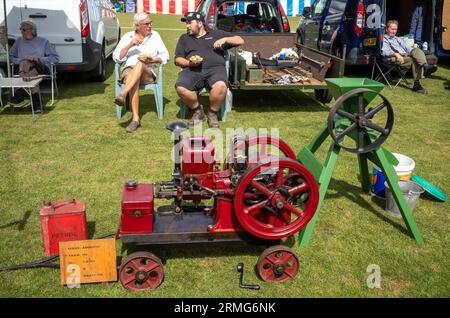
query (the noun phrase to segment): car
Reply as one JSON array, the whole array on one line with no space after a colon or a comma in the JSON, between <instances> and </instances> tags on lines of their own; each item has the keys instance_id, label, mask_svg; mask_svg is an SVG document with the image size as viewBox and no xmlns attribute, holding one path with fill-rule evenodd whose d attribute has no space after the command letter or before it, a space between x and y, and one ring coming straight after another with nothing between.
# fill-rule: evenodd
<instances>
[{"instance_id":1,"label":"car","mask_svg":"<svg viewBox=\"0 0 450 318\"><path fill-rule=\"evenodd\" d=\"M104 81L106 77L106 60L113 52L120 38L120 25L113 4L108 0L67 0L63 1L43 0L7 0L6 5L6 11L8 31L8 38L11 45L20 35L19 26L21 21L29 19L37 24L38 35L46 38L54 45L61 59L56 67L58 72L89 72L94 81ZM0 2L0 24L4 24L3 7L3 2Z\"/></svg>"},{"instance_id":2,"label":"car","mask_svg":"<svg viewBox=\"0 0 450 318\"><path fill-rule=\"evenodd\" d=\"M202 0L199 4L197 11L201 12L205 17L207 25L213 29L220 29L228 32L241 33L247 33L290 32L290 27L289 22L280 1L274 0L247 1L237 0Z\"/></svg>"},{"instance_id":3,"label":"car","mask_svg":"<svg viewBox=\"0 0 450 318\"><path fill-rule=\"evenodd\" d=\"M346 65L368 65L372 63L374 58L381 52L383 38L386 21L394 19L399 21L399 36L408 36L411 17L415 6L416 1L404 0L316 0L311 7L305 7L300 21L296 31L298 43L345 58ZM424 27L422 37L423 44L428 43L422 47L425 53L430 70L436 71L437 59L434 51L433 38L433 31L435 0L425 1Z\"/></svg>"}]
</instances>

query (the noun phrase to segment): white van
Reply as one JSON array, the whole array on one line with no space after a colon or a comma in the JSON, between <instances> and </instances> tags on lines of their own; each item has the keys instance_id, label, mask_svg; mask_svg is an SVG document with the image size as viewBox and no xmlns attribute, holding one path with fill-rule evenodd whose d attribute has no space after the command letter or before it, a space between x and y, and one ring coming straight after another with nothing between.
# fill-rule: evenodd
<instances>
[{"instance_id":1,"label":"white van","mask_svg":"<svg viewBox=\"0 0 450 318\"><path fill-rule=\"evenodd\" d=\"M19 26L21 21L30 19L36 23L38 35L46 38L55 46L60 58L57 68L57 72L91 72L92 78L97 81L104 81L106 77L105 67L107 58L112 54L120 38L120 27L113 4L108 0L6 0L6 7L8 35L10 45L20 35ZM0 1L0 25L4 25L3 1Z\"/></svg>"}]
</instances>

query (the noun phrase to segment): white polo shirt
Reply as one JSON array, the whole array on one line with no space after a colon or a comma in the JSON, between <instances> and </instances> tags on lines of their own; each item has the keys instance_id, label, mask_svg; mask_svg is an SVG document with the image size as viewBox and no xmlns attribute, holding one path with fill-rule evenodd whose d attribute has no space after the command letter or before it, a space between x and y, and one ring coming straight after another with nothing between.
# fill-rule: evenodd
<instances>
[{"instance_id":1,"label":"white polo shirt","mask_svg":"<svg viewBox=\"0 0 450 318\"><path fill-rule=\"evenodd\" d=\"M120 51L130 43L135 36L135 31L132 31L125 34L124 35L119 42L113 53L113 58L115 62L125 62L124 67L130 66L134 66L138 61L138 54L147 54L153 57L158 57L162 59L162 64L166 64L169 59L169 53L160 36L158 32L152 30L150 34L144 38L143 42L139 45L131 47L123 59L119 59Z\"/></svg>"}]
</instances>

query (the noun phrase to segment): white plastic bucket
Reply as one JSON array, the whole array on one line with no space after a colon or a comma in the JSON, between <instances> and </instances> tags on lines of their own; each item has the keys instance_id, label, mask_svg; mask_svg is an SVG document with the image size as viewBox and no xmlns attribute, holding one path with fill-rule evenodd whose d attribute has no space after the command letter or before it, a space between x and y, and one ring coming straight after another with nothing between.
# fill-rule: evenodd
<instances>
[{"instance_id":1,"label":"white plastic bucket","mask_svg":"<svg viewBox=\"0 0 450 318\"><path fill-rule=\"evenodd\" d=\"M393 153L399 162L398 166L394 166L394 169L400 180L410 180L415 167L415 163L413 159L407 156L397 153ZM380 168L374 165L372 173L372 192L377 195L381 197L385 197L385 177L382 172Z\"/></svg>"},{"instance_id":2,"label":"white plastic bucket","mask_svg":"<svg viewBox=\"0 0 450 318\"><path fill-rule=\"evenodd\" d=\"M420 196L424 191L424 190L421 186L414 182L409 180L400 180L398 184L409 207L412 213ZM392 216L397 218L401 218L402 216L393 196L393 193L385 181L386 193L386 205L385 210Z\"/></svg>"}]
</instances>

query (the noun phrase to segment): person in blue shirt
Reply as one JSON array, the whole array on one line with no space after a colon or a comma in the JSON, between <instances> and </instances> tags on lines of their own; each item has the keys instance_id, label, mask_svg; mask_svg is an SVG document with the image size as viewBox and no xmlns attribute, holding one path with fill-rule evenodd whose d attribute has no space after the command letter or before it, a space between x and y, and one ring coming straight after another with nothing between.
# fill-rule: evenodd
<instances>
[{"instance_id":1,"label":"person in blue shirt","mask_svg":"<svg viewBox=\"0 0 450 318\"><path fill-rule=\"evenodd\" d=\"M22 36L16 39L11 49L11 60L14 65L18 65L19 72L19 76L23 78L35 76L41 74L49 74L51 65L59 62L59 56L54 47L47 39L37 36L37 29L35 23L30 20L23 20L20 25L20 29ZM36 87L31 90L32 95L34 112L42 112L39 95L39 87ZM15 104L19 104L24 101L22 95L18 90L18 94L11 99L11 103Z\"/></svg>"},{"instance_id":2,"label":"person in blue shirt","mask_svg":"<svg viewBox=\"0 0 450 318\"><path fill-rule=\"evenodd\" d=\"M415 43L417 43L420 47L422 44L422 36L423 24L424 10L425 10L423 1L419 1L412 15L411 20L409 35L414 39Z\"/></svg>"},{"instance_id":3,"label":"person in blue shirt","mask_svg":"<svg viewBox=\"0 0 450 318\"><path fill-rule=\"evenodd\" d=\"M415 92L423 94L427 94L427 90L421 85L420 81L423 77L424 69L427 65L426 57L423 51L415 45L412 47L407 44L402 38L396 36L398 29L398 21L394 20L389 20L386 25L386 32L383 40L382 55L389 58L393 62L399 64L402 68L407 69L412 68L414 80L414 85L412 89Z\"/></svg>"}]
</instances>

